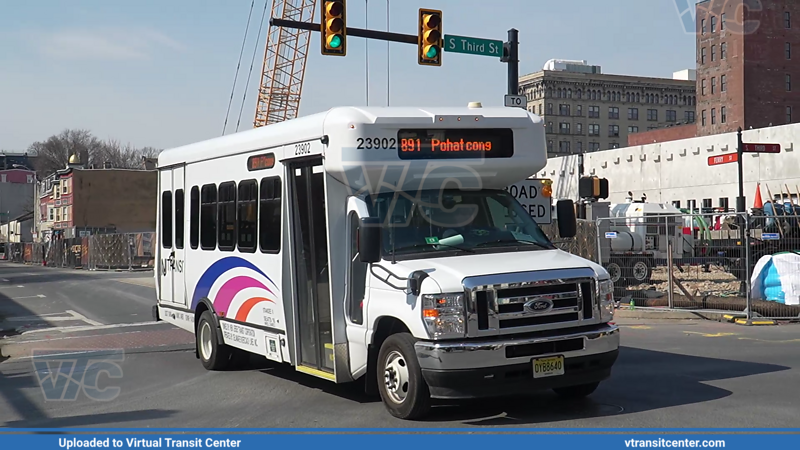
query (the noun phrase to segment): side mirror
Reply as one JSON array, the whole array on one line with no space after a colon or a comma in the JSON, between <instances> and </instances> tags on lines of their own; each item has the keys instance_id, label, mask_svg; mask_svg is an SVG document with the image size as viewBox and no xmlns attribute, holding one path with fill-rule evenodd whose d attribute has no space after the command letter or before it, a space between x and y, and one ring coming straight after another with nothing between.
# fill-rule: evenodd
<instances>
[{"instance_id":1,"label":"side mirror","mask_svg":"<svg viewBox=\"0 0 800 450\"><path fill-rule=\"evenodd\" d=\"M357 244L360 262L369 263L375 263L381 261L382 233L382 229L379 217L360 218L360 226L358 232Z\"/></svg>"},{"instance_id":2,"label":"side mirror","mask_svg":"<svg viewBox=\"0 0 800 450\"><path fill-rule=\"evenodd\" d=\"M558 224L558 230L560 238L571 238L576 236L577 232L577 222L574 204L572 200L566 199L568 200L559 200L556 205L556 209Z\"/></svg>"}]
</instances>

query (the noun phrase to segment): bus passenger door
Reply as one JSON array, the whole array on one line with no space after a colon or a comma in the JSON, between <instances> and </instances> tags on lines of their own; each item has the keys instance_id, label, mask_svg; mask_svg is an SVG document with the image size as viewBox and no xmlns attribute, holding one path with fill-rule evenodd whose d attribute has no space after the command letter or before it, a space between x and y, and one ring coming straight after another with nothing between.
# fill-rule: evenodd
<instances>
[{"instance_id":1,"label":"bus passenger door","mask_svg":"<svg viewBox=\"0 0 800 450\"><path fill-rule=\"evenodd\" d=\"M173 294L173 302L186 307L187 305L187 297L185 285L185 259L186 231L189 227L187 224L187 210L188 200L185 189L185 167L177 167L173 169L172 181L173 185L174 221L174 257L171 265Z\"/></svg>"},{"instance_id":2,"label":"bus passenger door","mask_svg":"<svg viewBox=\"0 0 800 450\"><path fill-rule=\"evenodd\" d=\"M173 183L173 171L170 169L160 171L159 187L160 185L159 209L160 227L158 231L159 245L160 246L159 257L157 262L158 266L160 293L159 298L159 302L173 302L173 284L171 266L171 262L174 258L174 206Z\"/></svg>"},{"instance_id":3,"label":"bus passenger door","mask_svg":"<svg viewBox=\"0 0 800 450\"><path fill-rule=\"evenodd\" d=\"M334 370L333 334L328 263L327 222L325 212L325 191L324 176L321 157L301 162L288 163L287 173L292 231L293 254L296 298L296 330L298 357L297 370L331 380L335 379Z\"/></svg>"}]
</instances>

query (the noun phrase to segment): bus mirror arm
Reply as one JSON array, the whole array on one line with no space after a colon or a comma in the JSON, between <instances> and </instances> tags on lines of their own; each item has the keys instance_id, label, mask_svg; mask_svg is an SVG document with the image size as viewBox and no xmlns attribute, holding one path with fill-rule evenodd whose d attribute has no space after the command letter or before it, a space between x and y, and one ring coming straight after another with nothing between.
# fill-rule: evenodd
<instances>
[{"instance_id":1,"label":"bus mirror arm","mask_svg":"<svg viewBox=\"0 0 800 450\"><path fill-rule=\"evenodd\" d=\"M404 291L404 294L418 296L420 292L422 282L428 277L427 273L419 270L412 273L410 277L406 278L399 277L381 265L373 263L374 264L370 264L370 272L377 278L394 289ZM395 285L389 282L389 278L394 278L401 281L406 281L406 287ZM375 272L374 268L378 268L386 272L386 276L382 277Z\"/></svg>"}]
</instances>

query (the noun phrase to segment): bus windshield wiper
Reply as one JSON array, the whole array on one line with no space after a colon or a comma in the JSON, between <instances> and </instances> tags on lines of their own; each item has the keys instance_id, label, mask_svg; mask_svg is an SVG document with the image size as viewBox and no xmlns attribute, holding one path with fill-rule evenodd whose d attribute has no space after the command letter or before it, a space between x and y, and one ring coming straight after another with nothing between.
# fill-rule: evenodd
<instances>
[{"instance_id":1,"label":"bus windshield wiper","mask_svg":"<svg viewBox=\"0 0 800 450\"><path fill-rule=\"evenodd\" d=\"M475 253L475 251L471 249L444 244L439 243L433 244L426 244L419 243L415 244L409 245L394 249L393 250L394 254L398 251L406 250L410 250L420 248L429 248L434 246L438 246L447 247L462 251L469 253Z\"/></svg>"},{"instance_id":2,"label":"bus windshield wiper","mask_svg":"<svg viewBox=\"0 0 800 450\"><path fill-rule=\"evenodd\" d=\"M539 242L527 240L509 239L499 239L495 240L484 242L475 246L476 247L480 247L491 244L506 244L504 243L513 244L520 243L525 244L529 244L537 246L541 248L549 250L553 249L553 248Z\"/></svg>"}]
</instances>

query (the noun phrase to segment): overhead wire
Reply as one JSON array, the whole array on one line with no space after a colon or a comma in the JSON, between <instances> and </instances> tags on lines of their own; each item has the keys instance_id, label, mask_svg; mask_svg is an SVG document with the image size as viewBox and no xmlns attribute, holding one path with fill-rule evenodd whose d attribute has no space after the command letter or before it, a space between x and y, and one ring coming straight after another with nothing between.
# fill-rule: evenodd
<instances>
[{"instance_id":1,"label":"overhead wire","mask_svg":"<svg viewBox=\"0 0 800 450\"><path fill-rule=\"evenodd\" d=\"M239 129L241 118L250 84L251 78L253 71L258 48L261 41L261 37L265 18L268 6L269 0L265 0L258 32L258 36L253 51L252 59L246 83L246 87L243 96L236 127L236 131L240 130Z\"/></svg>"},{"instance_id":2,"label":"overhead wire","mask_svg":"<svg viewBox=\"0 0 800 450\"><path fill-rule=\"evenodd\" d=\"M236 81L237 81L242 57L245 46L252 14L254 6L255 0L252 0L249 13L248 15L248 19L243 39L239 57L233 82L233 84L228 106L224 123L222 133L224 136L233 99L235 93Z\"/></svg>"}]
</instances>

